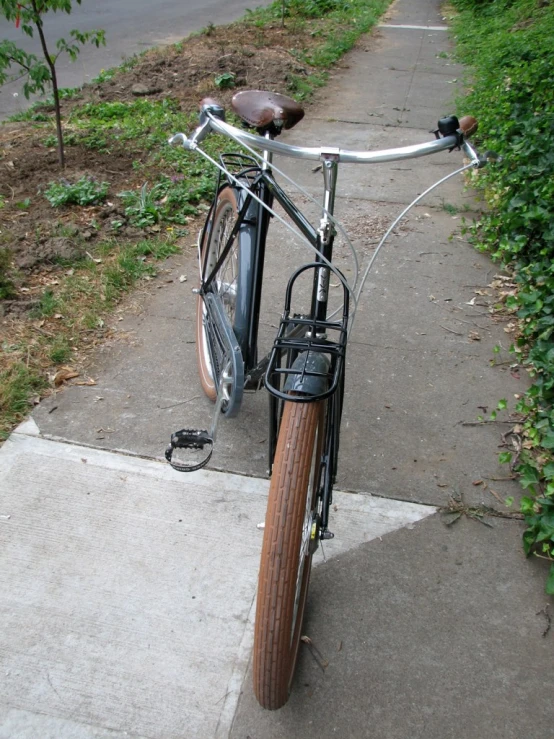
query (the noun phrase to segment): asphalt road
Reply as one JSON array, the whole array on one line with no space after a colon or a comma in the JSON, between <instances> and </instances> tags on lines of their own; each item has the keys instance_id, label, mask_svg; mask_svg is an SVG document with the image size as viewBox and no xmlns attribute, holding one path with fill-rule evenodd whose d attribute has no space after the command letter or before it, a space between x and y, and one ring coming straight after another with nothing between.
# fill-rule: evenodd
<instances>
[{"instance_id":1,"label":"asphalt road","mask_svg":"<svg viewBox=\"0 0 554 739\"><path fill-rule=\"evenodd\" d=\"M54 51L56 39L67 36L71 30L76 28L82 31L101 29L106 30L106 47L85 46L75 64L66 57L61 57L59 64L59 82L62 87L72 87L79 86L97 76L100 70L119 65L123 59L150 47L174 43L206 26L211 22L217 25L228 23L242 16L246 10L269 4L266 0L174 0L157 0L156 4L148 0L87 0L80 6L76 5L70 16L62 12L45 16L44 23L47 39ZM0 121L29 105L21 93L21 83L11 83L0 88ZM28 51L40 54L40 45L37 38L29 38L2 17L0 21L0 39L13 41Z\"/></svg>"}]
</instances>

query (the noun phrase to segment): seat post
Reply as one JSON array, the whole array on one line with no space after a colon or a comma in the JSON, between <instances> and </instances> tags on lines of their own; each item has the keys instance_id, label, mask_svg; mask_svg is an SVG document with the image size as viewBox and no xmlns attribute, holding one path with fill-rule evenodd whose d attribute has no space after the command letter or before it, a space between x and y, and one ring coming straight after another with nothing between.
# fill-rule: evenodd
<instances>
[{"instance_id":1,"label":"seat post","mask_svg":"<svg viewBox=\"0 0 554 739\"><path fill-rule=\"evenodd\" d=\"M267 171L271 169L271 165L273 160L273 153L267 150L263 150L263 157L262 170ZM264 138L270 140L274 139L270 132L265 132Z\"/></svg>"}]
</instances>

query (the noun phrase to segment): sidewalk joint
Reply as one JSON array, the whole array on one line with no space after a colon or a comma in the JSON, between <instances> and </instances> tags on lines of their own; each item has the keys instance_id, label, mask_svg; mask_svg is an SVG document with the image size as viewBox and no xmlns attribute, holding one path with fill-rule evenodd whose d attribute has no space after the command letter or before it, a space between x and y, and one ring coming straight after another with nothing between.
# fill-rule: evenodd
<instances>
[{"instance_id":1,"label":"sidewalk joint","mask_svg":"<svg viewBox=\"0 0 554 739\"><path fill-rule=\"evenodd\" d=\"M410 30L438 31L448 31L448 26L428 26L412 25L390 24L379 24L378 27L381 28L394 28Z\"/></svg>"}]
</instances>

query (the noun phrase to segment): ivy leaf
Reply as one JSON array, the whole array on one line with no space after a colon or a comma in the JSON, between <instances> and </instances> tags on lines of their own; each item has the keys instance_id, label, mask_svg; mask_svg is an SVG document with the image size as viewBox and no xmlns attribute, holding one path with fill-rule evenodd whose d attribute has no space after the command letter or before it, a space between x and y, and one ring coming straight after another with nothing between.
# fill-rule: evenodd
<instances>
[{"instance_id":1,"label":"ivy leaf","mask_svg":"<svg viewBox=\"0 0 554 739\"><path fill-rule=\"evenodd\" d=\"M521 512L526 516L532 516L534 513L534 500L527 496L523 496L520 503L520 508Z\"/></svg>"},{"instance_id":2,"label":"ivy leaf","mask_svg":"<svg viewBox=\"0 0 554 739\"><path fill-rule=\"evenodd\" d=\"M535 542L534 532L528 528L523 534L522 541L523 539L523 547L525 555L528 556L531 552L533 546Z\"/></svg>"},{"instance_id":3,"label":"ivy leaf","mask_svg":"<svg viewBox=\"0 0 554 739\"><path fill-rule=\"evenodd\" d=\"M498 401L497 408L499 410L505 410L507 407L507 401L506 399L502 399Z\"/></svg>"},{"instance_id":4,"label":"ivy leaf","mask_svg":"<svg viewBox=\"0 0 554 739\"><path fill-rule=\"evenodd\" d=\"M541 446L547 449L554 449L554 432L550 431L541 439Z\"/></svg>"},{"instance_id":5,"label":"ivy leaf","mask_svg":"<svg viewBox=\"0 0 554 739\"><path fill-rule=\"evenodd\" d=\"M554 462L550 462L543 467L543 475L547 478L554 478Z\"/></svg>"},{"instance_id":6,"label":"ivy leaf","mask_svg":"<svg viewBox=\"0 0 554 739\"><path fill-rule=\"evenodd\" d=\"M510 452L503 452L499 454L498 459L499 464L508 464L511 462L512 458L512 453Z\"/></svg>"},{"instance_id":7,"label":"ivy leaf","mask_svg":"<svg viewBox=\"0 0 554 739\"><path fill-rule=\"evenodd\" d=\"M547 580L545 588L547 594L554 595L554 562L550 568L549 574Z\"/></svg>"},{"instance_id":8,"label":"ivy leaf","mask_svg":"<svg viewBox=\"0 0 554 739\"><path fill-rule=\"evenodd\" d=\"M521 476L520 481L521 486L525 489L529 488L533 489L533 486L538 484L540 481L538 470L530 464L525 464L520 467L519 470Z\"/></svg>"}]
</instances>

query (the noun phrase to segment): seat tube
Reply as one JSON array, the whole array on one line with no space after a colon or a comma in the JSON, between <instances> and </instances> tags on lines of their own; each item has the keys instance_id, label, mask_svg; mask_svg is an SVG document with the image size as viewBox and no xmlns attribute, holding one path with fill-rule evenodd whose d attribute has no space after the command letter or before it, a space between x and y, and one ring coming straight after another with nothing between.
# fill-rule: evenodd
<instances>
[{"instance_id":1,"label":"seat tube","mask_svg":"<svg viewBox=\"0 0 554 739\"><path fill-rule=\"evenodd\" d=\"M331 217L334 211L336 187L338 172L339 150L329 150L322 154L322 166L324 181L324 192L322 216L318 230L317 248L327 260L331 262L335 230ZM314 279L312 299L312 314L318 320L326 320L330 274L330 269L326 266L318 269ZM323 261L318 256L315 261Z\"/></svg>"}]
</instances>

